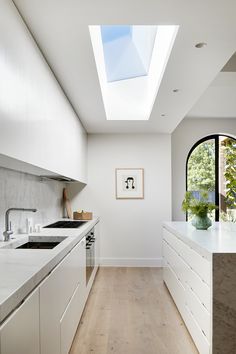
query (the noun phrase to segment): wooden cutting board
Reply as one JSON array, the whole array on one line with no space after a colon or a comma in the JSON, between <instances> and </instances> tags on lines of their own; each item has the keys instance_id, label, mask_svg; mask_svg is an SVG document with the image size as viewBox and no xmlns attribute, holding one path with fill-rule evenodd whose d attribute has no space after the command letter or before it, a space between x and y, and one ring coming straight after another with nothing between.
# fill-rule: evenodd
<instances>
[{"instance_id":1,"label":"wooden cutting board","mask_svg":"<svg viewBox=\"0 0 236 354\"><path fill-rule=\"evenodd\" d=\"M63 202L66 210L67 216L69 219L73 219L73 215L71 207L69 198L68 197L68 193L66 188L64 188L63 191Z\"/></svg>"}]
</instances>

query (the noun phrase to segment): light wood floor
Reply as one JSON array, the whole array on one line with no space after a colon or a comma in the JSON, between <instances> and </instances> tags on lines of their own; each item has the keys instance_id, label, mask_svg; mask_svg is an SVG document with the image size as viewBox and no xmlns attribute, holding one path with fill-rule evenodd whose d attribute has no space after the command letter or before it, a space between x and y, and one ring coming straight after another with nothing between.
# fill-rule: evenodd
<instances>
[{"instance_id":1,"label":"light wood floor","mask_svg":"<svg viewBox=\"0 0 236 354\"><path fill-rule=\"evenodd\" d=\"M91 353L96 354L196 354L198 353L184 324L162 280L162 270L157 268L100 268L86 306L71 349L70 354L87 354Z\"/></svg>"}]
</instances>

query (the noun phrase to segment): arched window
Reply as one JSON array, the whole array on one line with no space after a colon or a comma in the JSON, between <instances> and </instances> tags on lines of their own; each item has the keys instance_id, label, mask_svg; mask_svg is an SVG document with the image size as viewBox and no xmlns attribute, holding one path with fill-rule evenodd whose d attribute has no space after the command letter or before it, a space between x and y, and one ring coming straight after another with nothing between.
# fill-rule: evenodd
<instances>
[{"instance_id":1,"label":"arched window","mask_svg":"<svg viewBox=\"0 0 236 354\"><path fill-rule=\"evenodd\" d=\"M191 191L198 198L201 190L207 190L209 193L209 199L219 207L214 213L214 219L217 221L236 221L236 140L230 136L222 135L210 135L200 140L193 146L188 155L186 166L186 190Z\"/></svg>"}]
</instances>

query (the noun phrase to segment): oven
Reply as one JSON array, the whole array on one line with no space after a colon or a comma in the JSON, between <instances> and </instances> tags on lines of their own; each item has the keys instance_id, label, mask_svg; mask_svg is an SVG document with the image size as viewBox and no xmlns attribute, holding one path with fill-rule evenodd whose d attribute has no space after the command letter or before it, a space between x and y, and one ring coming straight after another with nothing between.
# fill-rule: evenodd
<instances>
[{"instance_id":1,"label":"oven","mask_svg":"<svg viewBox=\"0 0 236 354\"><path fill-rule=\"evenodd\" d=\"M92 229L86 236L86 285L87 285L90 279L92 273L95 266L95 245L96 239L94 235L94 229Z\"/></svg>"}]
</instances>

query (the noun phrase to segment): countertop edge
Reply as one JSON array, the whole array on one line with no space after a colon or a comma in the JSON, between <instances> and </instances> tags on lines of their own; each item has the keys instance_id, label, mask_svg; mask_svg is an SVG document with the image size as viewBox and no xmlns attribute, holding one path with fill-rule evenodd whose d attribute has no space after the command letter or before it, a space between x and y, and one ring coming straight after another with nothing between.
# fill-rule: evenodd
<instances>
[{"instance_id":1,"label":"countertop edge","mask_svg":"<svg viewBox=\"0 0 236 354\"><path fill-rule=\"evenodd\" d=\"M169 232L174 233L176 237L180 239L181 241L185 243L196 252L200 254L203 257L210 261L212 260L212 253L207 250L206 248L202 247L198 244L187 237L182 233L177 230L172 225L171 227L171 222L163 222L162 226L168 230Z\"/></svg>"}]
</instances>

